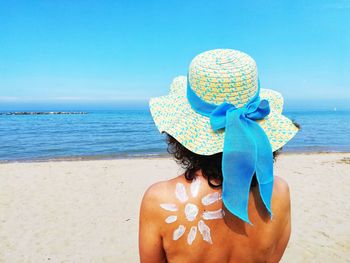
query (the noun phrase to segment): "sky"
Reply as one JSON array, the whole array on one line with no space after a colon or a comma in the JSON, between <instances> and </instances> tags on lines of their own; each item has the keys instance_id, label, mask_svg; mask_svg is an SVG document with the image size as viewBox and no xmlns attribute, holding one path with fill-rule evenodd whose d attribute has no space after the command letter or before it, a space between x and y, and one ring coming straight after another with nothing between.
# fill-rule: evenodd
<instances>
[{"instance_id":1,"label":"sky","mask_svg":"<svg viewBox=\"0 0 350 263\"><path fill-rule=\"evenodd\" d=\"M0 0L0 107L6 105L25 105L40 103L48 107L55 104L72 105L97 104L114 105L147 102L149 98L167 94L172 79L179 75L186 75L191 60L198 54L207 50L219 48L231 48L246 52L256 60L262 87L278 90L284 95L286 101L301 101L305 104L321 104L330 101L341 101L345 105L349 104L350 94L350 0L270 1L263 0L257 1L189 1L176 0L160 1L122 1L118 0L92 1L87 0L31 1Z\"/></svg>"}]
</instances>

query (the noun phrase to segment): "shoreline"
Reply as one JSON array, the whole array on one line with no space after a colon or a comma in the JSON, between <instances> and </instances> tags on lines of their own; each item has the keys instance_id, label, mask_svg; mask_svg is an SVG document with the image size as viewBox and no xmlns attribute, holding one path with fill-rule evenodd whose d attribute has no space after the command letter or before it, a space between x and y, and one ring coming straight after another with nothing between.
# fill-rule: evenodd
<instances>
[{"instance_id":1,"label":"shoreline","mask_svg":"<svg viewBox=\"0 0 350 263\"><path fill-rule=\"evenodd\" d=\"M163 159L169 157L171 157L167 154L150 154L148 155L132 155L128 156L128 155L113 156L113 155L109 157L91 156L64 157L50 158L27 159L11 160L0 160L0 165L2 164L15 163L38 163L59 162L71 162L78 161L76 162L93 161L99 161L118 160L139 159Z\"/></svg>"},{"instance_id":2,"label":"shoreline","mask_svg":"<svg viewBox=\"0 0 350 263\"><path fill-rule=\"evenodd\" d=\"M163 159L172 158L171 154L164 153L162 154L155 154L123 155L98 156L100 155L85 156L59 157L49 158L38 158L28 159L6 160L0 160L0 164L21 163L37 163L60 162L72 162L77 161L81 162L88 161L102 161L115 160L144 159ZM278 156L285 155L299 155L330 154L349 154L350 151L281 151Z\"/></svg>"}]
</instances>

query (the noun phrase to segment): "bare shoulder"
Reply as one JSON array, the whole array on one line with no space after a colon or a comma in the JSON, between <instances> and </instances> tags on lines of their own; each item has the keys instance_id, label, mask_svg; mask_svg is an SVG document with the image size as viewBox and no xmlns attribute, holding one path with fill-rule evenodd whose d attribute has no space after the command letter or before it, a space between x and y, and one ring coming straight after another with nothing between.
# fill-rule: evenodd
<instances>
[{"instance_id":1,"label":"bare shoulder","mask_svg":"<svg viewBox=\"0 0 350 263\"><path fill-rule=\"evenodd\" d=\"M287 198L289 199L290 194L289 187L288 183L282 178L277 176L275 176L274 181L274 188L273 190L275 195L276 195L280 198Z\"/></svg>"},{"instance_id":2,"label":"bare shoulder","mask_svg":"<svg viewBox=\"0 0 350 263\"><path fill-rule=\"evenodd\" d=\"M141 208L145 208L145 209L154 207L155 204L158 204L161 199L161 198L167 191L168 186L169 188L169 181L160 181L162 182L157 182L148 187L143 196L141 207Z\"/></svg>"},{"instance_id":3,"label":"bare shoulder","mask_svg":"<svg viewBox=\"0 0 350 263\"><path fill-rule=\"evenodd\" d=\"M161 211L161 206L164 201L167 197L170 188L172 183L172 179L168 181L164 181L158 182L150 186L145 192L142 201L140 210L139 221L139 246L141 262L165 262L166 260L165 251L164 253L163 244L164 224L161 223L162 218Z\"/></svg>"},{"instance_id":4,"label":"bare shoulder","mask_svg":"<svg viewBox=\"0 0 350 263\"><path fill-rule=\"evenodd\" d=\"M155 183L148 187L148 188L144 194L143 201L159 201L171 190L173 186L176 182L181 180L182 176L178 176L174 178L169 180L164 181L160 181Z\"/></svg>"},{"instance_id":5,"label":"bare shoulder","mask_svg":"<svg viewBox=\"0 0 350 263\"><path fill-rule=\"evenodd\" d=\"M290 209L290 192L288 183L282 178L277 176L276 176L274 180L273 196L272 203L275 212L287 215L287 213Z\"/></svg>"},{"instance_id":6,"label":"bare shoulder","mask_svg":"<svg viewBox=\"0 0 350 263\"><path fill-rule=\"evenodd\" d=\"M142 200L141 209L142 210L147 213L154 213L159 210L154 208L159 207L160 202L161 203L165 201L163 200L169 196L169 192L173 190L173 186L177 181L181 180L181 176L179 176L169 180L157 182L151 185L145 192Z\"/></svg>"}]
</instances>

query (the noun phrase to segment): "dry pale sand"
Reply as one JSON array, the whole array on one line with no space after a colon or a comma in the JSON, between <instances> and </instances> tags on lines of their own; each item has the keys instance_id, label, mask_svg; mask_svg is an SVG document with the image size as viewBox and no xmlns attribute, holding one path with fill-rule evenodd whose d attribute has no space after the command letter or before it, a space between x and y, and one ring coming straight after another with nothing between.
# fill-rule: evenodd
<instances>
[{"instance_id":1,"label":"dry pale sand","mask_svg":"<svg viewBox=\"0 0 350 263\"><path fill-rule=\"evenodd\" d=\"M138 226L138 211L143 192L154 181L167 179L182 172L173 160L165 158L141 159L20 163L0 164L0 262L138 262L137 230ZM293 222L292 236L282 262L346 262L350 259L350 153L340 153L338 154L291 154L279 156L276 166L276 174L283 177L289 182L292 196Z\"/></svg>"}]
</instances>

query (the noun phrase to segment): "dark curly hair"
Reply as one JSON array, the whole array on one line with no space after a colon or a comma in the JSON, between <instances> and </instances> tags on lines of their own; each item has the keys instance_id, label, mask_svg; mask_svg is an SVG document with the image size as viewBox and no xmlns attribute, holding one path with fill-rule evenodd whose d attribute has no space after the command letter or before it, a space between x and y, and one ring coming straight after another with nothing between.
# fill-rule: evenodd
<instances>
[{"instance_id":1,"label":"dark curly hair","mask_svg":"<svg viewBox=\"0 0 350 263\"><path fill-rule=\"evenodd\" d=\"M182 166L185 170L185 178L191 182L196 176L196 171L201 170L203 175L207 180L210 187L214 188L218 188L222 186L223 179L221 166L222 158L222 152L212 155L207 156L203 155L199 155L192 152L179 143L175 138L168 134L166 134L166 141L168 145L167 150L174 157L176 162ZM252 181L251 187L255 187L257 184L257 180L255 174ZM279 152L279 150L273 152L273 159L275 160ZM218 184L214 184L213 181L220 183Z\"/></svg>"}]
</instances>

